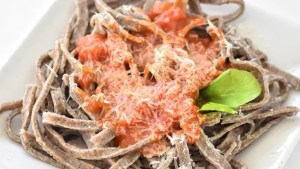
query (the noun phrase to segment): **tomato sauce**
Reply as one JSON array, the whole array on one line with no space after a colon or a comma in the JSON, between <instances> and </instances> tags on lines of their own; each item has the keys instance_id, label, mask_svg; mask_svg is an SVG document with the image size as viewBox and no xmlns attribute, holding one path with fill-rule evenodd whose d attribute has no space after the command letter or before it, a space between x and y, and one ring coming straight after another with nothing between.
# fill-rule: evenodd
<instances>
[{"instance_id":1,"label":"tomato sauce","mask_svg":"<svg viewBox=\"0 0 300 169\"><path fill-rule=\"evenodd\" d=\"M164 153L170 145L167 136L183 136L189 144L193 144L200 139L200 127L205 121L198 112L199 108L194 104L200 89L205 87L214 79L221 74L224 57L219 57L220 47L218 40L209 37L203 38L192 32L187 31L187 35L179 36L179 32L195 20L205 20L204 18L188 16L181 7L171 2L160 2L158 0L148 15L154 23L168 34L169 40L162 40L154 34L145 34L139 33L139 36L144 36L145 42L138 44L130 41L115 33L108 33L107 35L93 34L81 37L76 44L77 59L83 64L82 70L77 75L78 92L85 104L87 110L97 115L100 127L104 125L114 130L116 134L115 144L120 147L126 147L138 142L147 137L151 137L153 141L141 150L144 156L151 157Z\"/></svg>"}]
</instances>

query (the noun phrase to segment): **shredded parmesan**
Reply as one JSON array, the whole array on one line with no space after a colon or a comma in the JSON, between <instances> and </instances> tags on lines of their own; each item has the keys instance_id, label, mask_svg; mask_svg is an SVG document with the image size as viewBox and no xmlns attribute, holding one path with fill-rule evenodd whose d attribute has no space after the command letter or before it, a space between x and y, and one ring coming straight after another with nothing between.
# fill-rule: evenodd
<instances>
[{"instance_id":1,"label":"shredded parmesan","mask_svg":"<svg viewBox=\"0 0 300 169\"><path fill-rule=\"evenodd\" d=\"M57 73L48 65L46 63L45 65L48 70L50 70L51 73L55 75L55 77L58 77Z\"/></svg>"}]
</instances>

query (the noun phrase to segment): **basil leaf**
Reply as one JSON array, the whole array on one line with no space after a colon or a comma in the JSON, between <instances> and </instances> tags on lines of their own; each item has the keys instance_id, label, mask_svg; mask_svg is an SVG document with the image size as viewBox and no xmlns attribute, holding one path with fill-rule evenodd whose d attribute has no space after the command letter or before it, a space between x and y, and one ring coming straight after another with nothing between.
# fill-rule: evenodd
<instances>
[{"instance_id":1,"label":"basil leaf","mask_svg":"<svg viewBox=\"0 0 300 169\"><path fill-rule=\"evenodd\" d=\"M261 87L258 82L254 75L247 71L234 69L229 69L224 72L217 78L211 82L209 86L200 92L200 95L205 101L228 105L229 106L235 108L248 102L249 102L259 96L261 92Z\"/></svg>"},{"instance_id":2,"label":"basil leaf","mask_svg":"<svg viewBox=\"0 0 300 169\"><path fill-rule=\"evenodd\" d=\"M216 124L220 122L222 114L219 112L209 112L211 113L202 114L201 117L203 117L205 120L205 124L211 125L212 124Z\"/></svg>"},{"instance_id":3,"label":"basil leaf","mask_svg":"<svg viewBox=\"0 0 300 169\"><path fill-rule=\"evenodd\" d=\"M228 106L223 104L213 103L214 102L210 102L205 104L201 107L200 111L215 111L231 114L236 114L237 112L235 110Z\"/></svg>"},{"instance_id":4,"label":"basil leaf","mask_svg":"<svg viewBox=\"0 0 300 169\"><path fill-rule=\"evenodd\" d=\"M200 97L198 97L195 101L195 102L198 107L202 107L206 102Z\"/></svg>"}]
</instances>

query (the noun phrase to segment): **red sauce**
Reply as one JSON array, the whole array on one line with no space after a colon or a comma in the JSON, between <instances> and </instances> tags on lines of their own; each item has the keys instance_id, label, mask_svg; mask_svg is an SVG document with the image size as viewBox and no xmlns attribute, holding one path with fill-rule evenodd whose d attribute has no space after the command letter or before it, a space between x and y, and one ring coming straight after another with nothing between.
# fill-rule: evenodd
<instances>
[{"instance_id":1,"label":"red sauce","mask_svg":"<svg viewBox=\"0 0 300 169\"><path fill-rule=\"evenodd\" d=\"M185 12L179 8L177 6L176 8L172 8L168 10L163 12L162 14L155 17L154 22L165 31L167 32L176 31L183 27L185 24L186 26L187 18Z\"/></svg>"},{"instance_id":2,"label":"red sauce","mask_svg":"<svg viewBox=\"0 0 300 169\"><path fill-rule=\"evenodd\" d=\"M172 9L173 4L172 2L168 2L156 1L149 13L148 16L149 14L150 19L154 20L156 17L160 15L164 12L170 9L171 7Z\"/></svg>"},{"instance_id":3,"label":"red sauce","mask_svg":"<svg viewBox=\"0 0 300 169\"><path fill-rule=\"evenodd\" d=\"M146 41L139 44L134 43L115 33L110 33L106 36L96 34L88 35L79 39L76 45L76 51L80 62L84 65L81 72L79 72L77 78L78 88L77 92L81 95L87 109L97 115L100 127L104 125L114 130L116 134L116 144L121 147L126 147L148 137L152 137L153 141L141 150L144 156L150 156L159 155L167 150L170 143L165 136L183 136L187 140L188 144L192 144L199 140L200 132L199 128L204 122L202 117L198 112L199 108L195 103L199 90L205 87L222 72L223 57L218 58L220 45L217 39L213 38L201 38L196 35L189 33L184 37L179 36L178 33L192 21L196 19L205 20L204 18L194 18L186 15L184 11L178 6L170 2L157 2L154 6L149 15L152 21L170 35L169 41L163 41L153 34L138 34L143 37Z\"/></svg>"},{"instance_id":4,"label":"red sauce","mask_svg":"<svg viewBox=\"0 0 300 169\"><path fill-rule=\"evenodd\" d=\"M105 38L103 35L97 34L93 34L95 35L88 35L84 37L83 37L77 41L76 46L77 46L76 50L78 54L79 58L78 58L81 63L90 62L96 62L101 60L106 54L105 47L102 42L106 39Z\"/></svg>"},{"instance_id":5,"label":"red sauce","mask_svg":"<svg viewBox=\"0 0 300 169\"><path fill-rule=\"evenodd\" d=\"M176 1L174 5L172 2L166 2L156 1L149 13L149 15L150 19L166 32L176 32L182 29L186 26L192 21L199 18L198 18L194 16L187 16L185 12L185 6L184 8L180 2L181 1ZM204 19L205 18L200 18L202 19Z\"/></svg>"}]
</instances>

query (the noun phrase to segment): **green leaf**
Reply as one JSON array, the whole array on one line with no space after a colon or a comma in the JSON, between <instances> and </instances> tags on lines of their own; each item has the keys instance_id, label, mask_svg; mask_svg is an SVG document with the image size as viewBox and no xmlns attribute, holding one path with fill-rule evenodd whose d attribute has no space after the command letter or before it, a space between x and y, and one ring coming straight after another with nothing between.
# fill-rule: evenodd
<instances>
[{"instance_id":1,"label":"green leaf","mask_svg":"<svg viewBox=\"0 0 300 169\"><path fill-rule=\"evenodd\" d=\"M210 102L205 104L201 107L200 111L215 111L231 114L236 114L237 112L235 110L228 106L223 104L213 103L214 102Z\"/></svg>"},{"instance_id":2,"label":"green leaf","mask_svg":"<svg viewBox=\"0 0 300 169\"><path fill-rule=\"evenodd\" d=\"M224 72L217 78L213 80L209 86L200 92L200 95L205 101L228 105L229 106L235 108L251 101L261 94L261 87L258 82L254 75L247 71L234 69L229 69Z\"/></svg>"},{"instance_id":3,"label":"green leaf","mask_svg":"<svg viewBox=\"0 0 300 169\"><path fill-rule=\"evenodd\" d=\"M201 117L205 118L205 123L208 124L215 124L220 122L222 115L220 112L208 112L210 113L202 114Z\"/></svg>"},{"instance_id":4,"label":"green leaf","mask_svg":"<svg viewBox=\"0 0 300 169\"><path fill-rule=\"evenodd\" d=\"M206 102L200 97L198 97L195 101L197 106L200 107L202 107Z\"/></svg>"}]
</instances>

